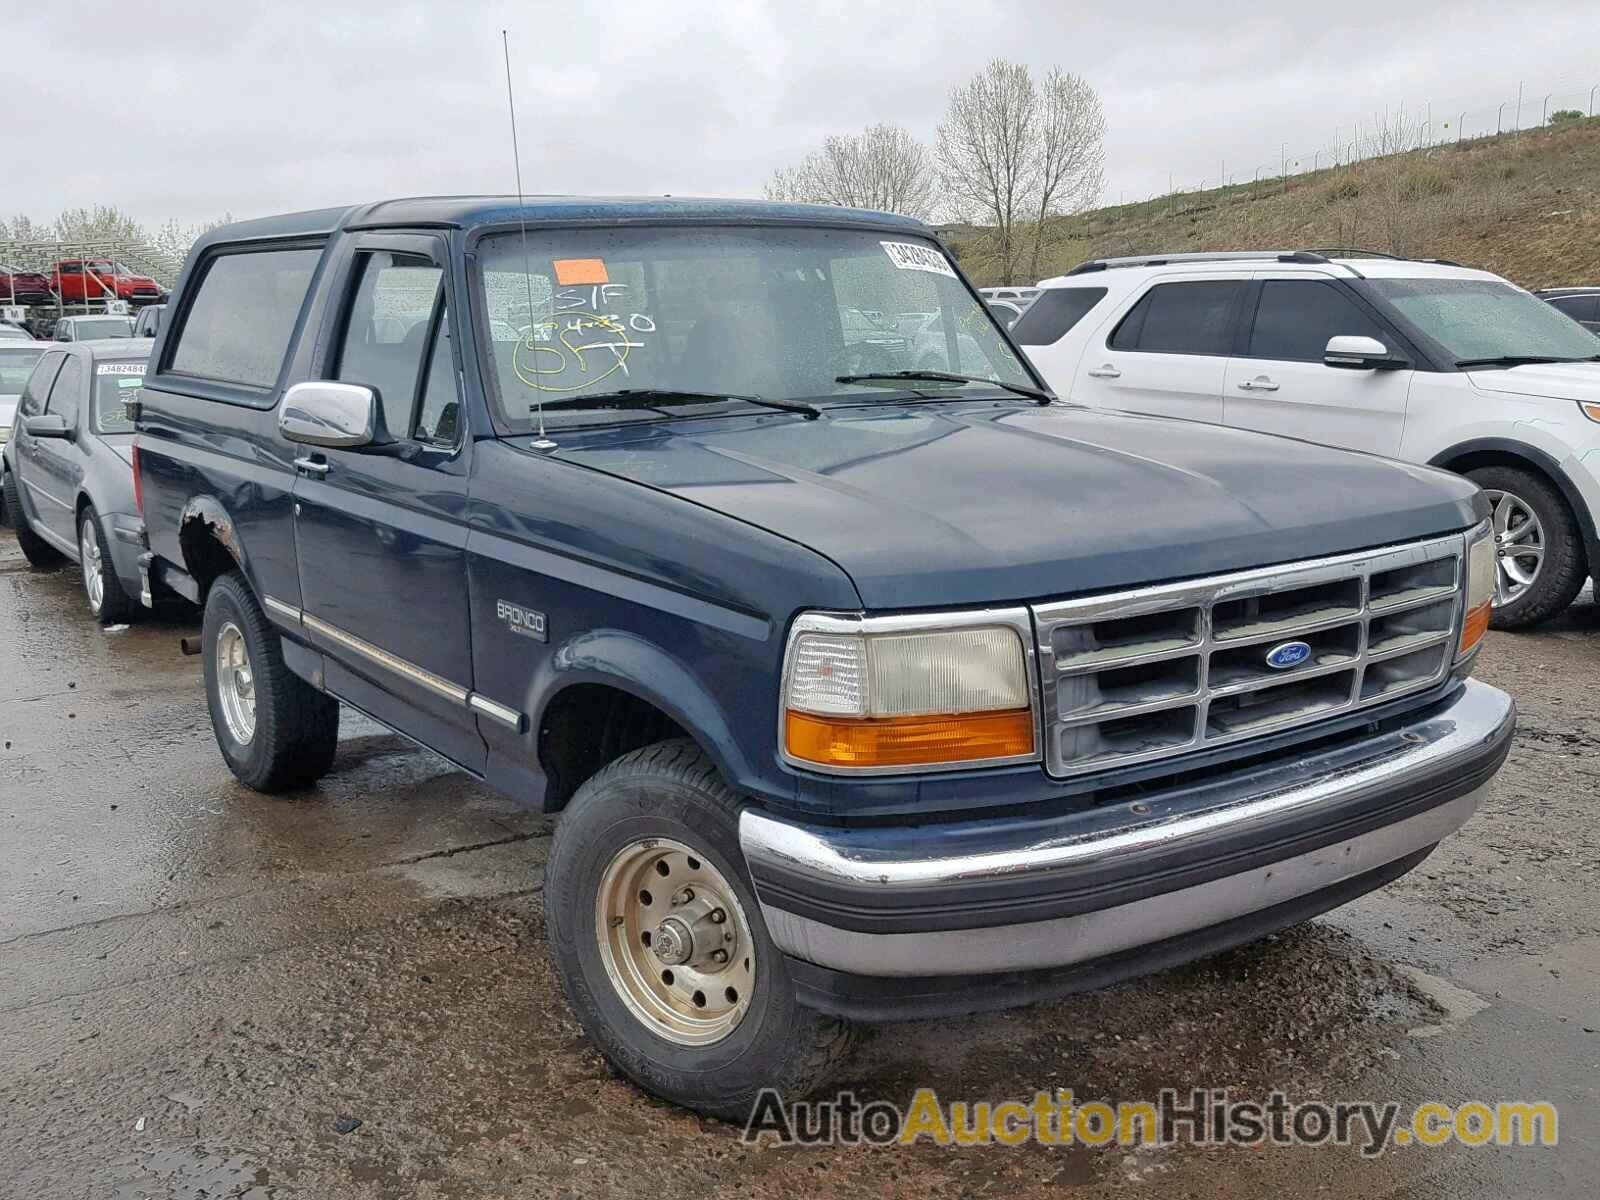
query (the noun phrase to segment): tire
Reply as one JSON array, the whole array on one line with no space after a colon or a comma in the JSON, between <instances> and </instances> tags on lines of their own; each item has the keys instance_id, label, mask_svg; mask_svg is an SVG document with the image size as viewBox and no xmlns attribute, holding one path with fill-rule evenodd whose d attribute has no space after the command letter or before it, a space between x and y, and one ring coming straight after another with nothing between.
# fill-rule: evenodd
<instances>
[{"instance_id":1,"label":"tire","mask_svg":"<svg viewBox=\"0 0 1600 1200\"><path fill-rule=\"evenodd\" d=\"M289 670L283 660L279 635L270 625L241 573L233 570L215 580L205 601L202 629L205 688L214 731L221 753L238 779L256 791L271 794L308 786L330 770L337 746L340 708L336 700L312 687Z\"/></svg>"},{"instance_id":2,"label":"tire","mask_svg":"<svg viewBox=\"0 0 1600 1200\"><path fill-rule=\"evenodd\" d=\"M1495 524L1497 537L1506 532L1502 525L1503 513L1521 507L1538 519L1543 555L1526 588L1509 600L1502 601L1502 587L1513 585L1506 571L1504 555L1497 565L1497 597L1491 620L1493 628L1510 629L1525 627L1549 619L1567 608L1581 589L1589 570L1579 527L1564 498L1546 478L1531 471L1513 467L1491 466L1470 471L1466 474L1496 500ZM1512 563L1523 575L1530 560L1512 555ZM1504 498L1512 502L1503 510L1500 504Z\"/></svg>"},{"instance_id":3,"label":"tire","mask_svg":"<svg viewBox=\"0 0 1600 1200\"><path fill-rule=\"evenodd\" d=\"M766 931L737 838L739 800L696 745L682 740L659 743L620 757L580 787L556 829L543 890L552 956L575 1016L612 1065L645 1090L680 1105L729 1121L745 1121L763 1087L776 1088L786 1102L800 1098L820 1085L850 1052L854 1039L851 1025L800 1006L784 959ZM737 990L728 984L749 982L742 1011L727 1030L706 1043L686 1046L643 1018L606 966L620 952L603 948L598 907L607 900L611 871L630 854L669 853L715 878L735 903L727 927L738 930L731 963L704 977L681 965L679 971L704 980L719 1005ZM667 878L658 896L636 893L663 916L678 913L679 885ZM694 902L727 903L709 887ZM616 936L631 945L630 920ZM657 924L654 948L666 944ZM746 960L754 966L750 974L740 973Z\"/></svg>"},{"instance_id":4,"label":"tire","mask_svg":"<svg viewBox=\"0 0 1600 1200\"><path fill-rule=\"evenodd\" d=\"M127 594L117 574L103 527L93 506L85 507L79 518L80 567L91 613L102 627L126 623L135 612L135 603Z\"/></svg>"},{"instance_id":5,"label":"tire","mask_svg":"<svg viewBox=\"0 0 1600 1200\"><path fill-rule=\"evenodd\" d=\"M8 520L13 528L19 545L25 558L31 566L42 568L56 565L64 561L63 556L33 531L22 508L15 472L7 472L4 483L3 500Z\"/></svg>"}]
</instances>

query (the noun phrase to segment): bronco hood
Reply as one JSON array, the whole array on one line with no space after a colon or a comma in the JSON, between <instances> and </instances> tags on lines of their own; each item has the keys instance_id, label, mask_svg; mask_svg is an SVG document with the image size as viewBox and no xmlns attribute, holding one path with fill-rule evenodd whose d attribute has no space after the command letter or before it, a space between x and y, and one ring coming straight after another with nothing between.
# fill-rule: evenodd
<instances>
[{"instance_id":1,"label":"bronco hood","mask_svg":"<svg viewBox=\"0 0 1600 1200\"><path fill-rule=\"evenodd\" d=\"M1533 364L1501 369L1473 369L1468 374L1473 385L1482 390L1515 395L1577 401L1600 401L1600 362L1577 362L1570 363Z\"/></svg>"},{"instance_id":2,"label":"bronco hood","mask_svg":"<svg viewBox=\"0 0 1600 1200\"><path fill-rule=\"evenodd\" d=\"M820 420L765 418L666 422L560 435L557 457L651 486L758 526L825 554L849 573L868 609L985 604L1075 594L1334 554L1462 529L1477 520L1475 485L1441 471L1291 440L1196 423L1060 406L1041 408L1012 402L943 401L827 410Z\"/></svg>"}]
</instances>

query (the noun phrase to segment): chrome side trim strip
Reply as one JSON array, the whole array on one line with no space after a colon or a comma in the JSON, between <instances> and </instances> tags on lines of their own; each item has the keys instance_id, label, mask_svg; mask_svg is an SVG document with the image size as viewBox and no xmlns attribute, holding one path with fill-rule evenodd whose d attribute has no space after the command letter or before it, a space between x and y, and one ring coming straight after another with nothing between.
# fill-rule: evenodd
<instances>
[{"instance_id":1,"label":"chrome side trim strip","mask_svg":"<svg viewBox=\"0 0 1600 1200\"><path fill-rule=\"evenodd\" d=\"M497 703L478 693L474 692L468 696L468 705L474 710L490 718L500 722L520 732L524 729L524 718L521 713Z\"/></svg>"},{"instance_id":2,"label":"chrome side trim strip","mask_svg":"<svg viewBox=\"0 0 1600 1200\"><path fill-rule=\"evenodd\" d=\"M66 510L71 511L74 506L70 503L64 502L47 491L39 485L18 474L21 481L36 497L46 500L57 507Z\"/></svg>"},{"instance_id":3,"label":"chrome side trim strip","mask_svg":"<svg viewBox=\"0 0 1600 1200\"><path fill-rule=\"evenodd\" d=\"M290 622L329 639L396 674L473 711L499 722L521 733L526 727L526 718L522 713L436 675L313 616L294 606L270 596L263 596L265 606L272 612Z\"/></svg>"},{"instance_id":4,"label":"chrome side trim strip","mask_svg":"<svg viewBox=\"0 0 1600 1200\"><path fill-rule=\"evenodd\" d=\"M266 609L270 612L296 625L300 624L302 614L299 608L269 595L263 594L263 602Z\"/></svg>"},{"instance_id":5,"label":"chrome side trim strip","mask_svg":"<svg viewBox=\"0 0 1600 1200\"><path fill-rule=\"evenodd\" d=\"M466 706L470 690L442 678L307 613L301 612L300 621L305 629L331 640L392 672L458 704Z\"/></svg>"}]
</instances>

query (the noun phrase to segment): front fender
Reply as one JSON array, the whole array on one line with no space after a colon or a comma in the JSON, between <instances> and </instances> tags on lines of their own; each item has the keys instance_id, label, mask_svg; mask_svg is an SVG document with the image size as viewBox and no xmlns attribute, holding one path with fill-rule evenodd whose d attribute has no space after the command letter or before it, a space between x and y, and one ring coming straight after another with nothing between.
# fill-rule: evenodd
<instances>
[{"instance_id":1,"label":"front fender","mask_svg":"<svg viewBox=\"0 0 1600 1200\"><path fill-rule=\"evenodd\" d=\"M563 691L578 684L591 683L615 687L657 707L693 737L735 788L752 785L755 774L736 737L724 708L687 663L637 635L614 629L597 629L575 637L545 659L531 680L528 711L533 718L530 732L536 744L546 711Z\"/></svg>"}]
</instances>

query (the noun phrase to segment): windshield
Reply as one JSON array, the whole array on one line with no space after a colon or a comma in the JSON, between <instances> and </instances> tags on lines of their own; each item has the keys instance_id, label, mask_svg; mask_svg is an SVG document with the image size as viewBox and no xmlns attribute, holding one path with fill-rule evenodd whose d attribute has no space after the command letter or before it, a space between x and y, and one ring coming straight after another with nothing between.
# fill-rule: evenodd
<instances>
[{"instance_id":1,"label":"windshield","mask_svg":"<svg viewBox=\"0 0 1600 1200\"><path fill-rule=\"evenodd\" d=\"M1372 279L1366 285L1385 299L1420 331L1440 344L1457 362L1500 358L1581 359L1600 355L1600 339L1573 320L1542 301L1506 283L1489 280L1449 279Z\"/></svg>"},{"instance_id":2,"label":"windshield","mask_svg":"<svg viewBox=\"0 0 1600 1200\"><path fill-rule=\"evenodd\" d=\"M127 399L136 399L143 384L147 363L143 360L128 361L104 361L96 363L94 395L94 429L100 434L132 434L135 430L134 425L127 415L122 402Z\"/></svg>"},{"instance_id":3,"label":"windshield","mask_svg":"<svg viewBox=\"0 0 1600 1200\"><path fill-rule=\"evenodd\" d=\"M701 392L699 399L649 396L647 418L719 405L711 396L754 396L772 400L853 400L909 391L925 395L976 393L992 385L918 381L839 383L836 377L905 370L941 370L1027 386L1036 384L987 313L932 243L888 241L877 232L814 228L682 227L528 231L526 274L520 233L491 235L481 242L482 288L495 364L500 415L517 433L533 430L532 408L543 401L550 426L618 419L630 403L616 392Z\"/></svg>"},{"instance_id":4,"label":"windshield","mask_svg":"<svg viewBox=\"0 0 1600 1200\"><path fill-rule=\"evenodd\" d=\"M133 325L132 318L118 317L86 319L76 320L72 326L74 336L79 340L91 340L101 338L112 338L131 337Z\"/></svg>"},{"instance_id":5,"label":"windshield","mask_svg":"<svg viewBox=\"0 0 1600 1200\"><path fill-rule=\"evenodd\" d=\"M43 350L43 346L33 347L0 347L0 395L19 396Z\"/></svg>"}]
</instances>

